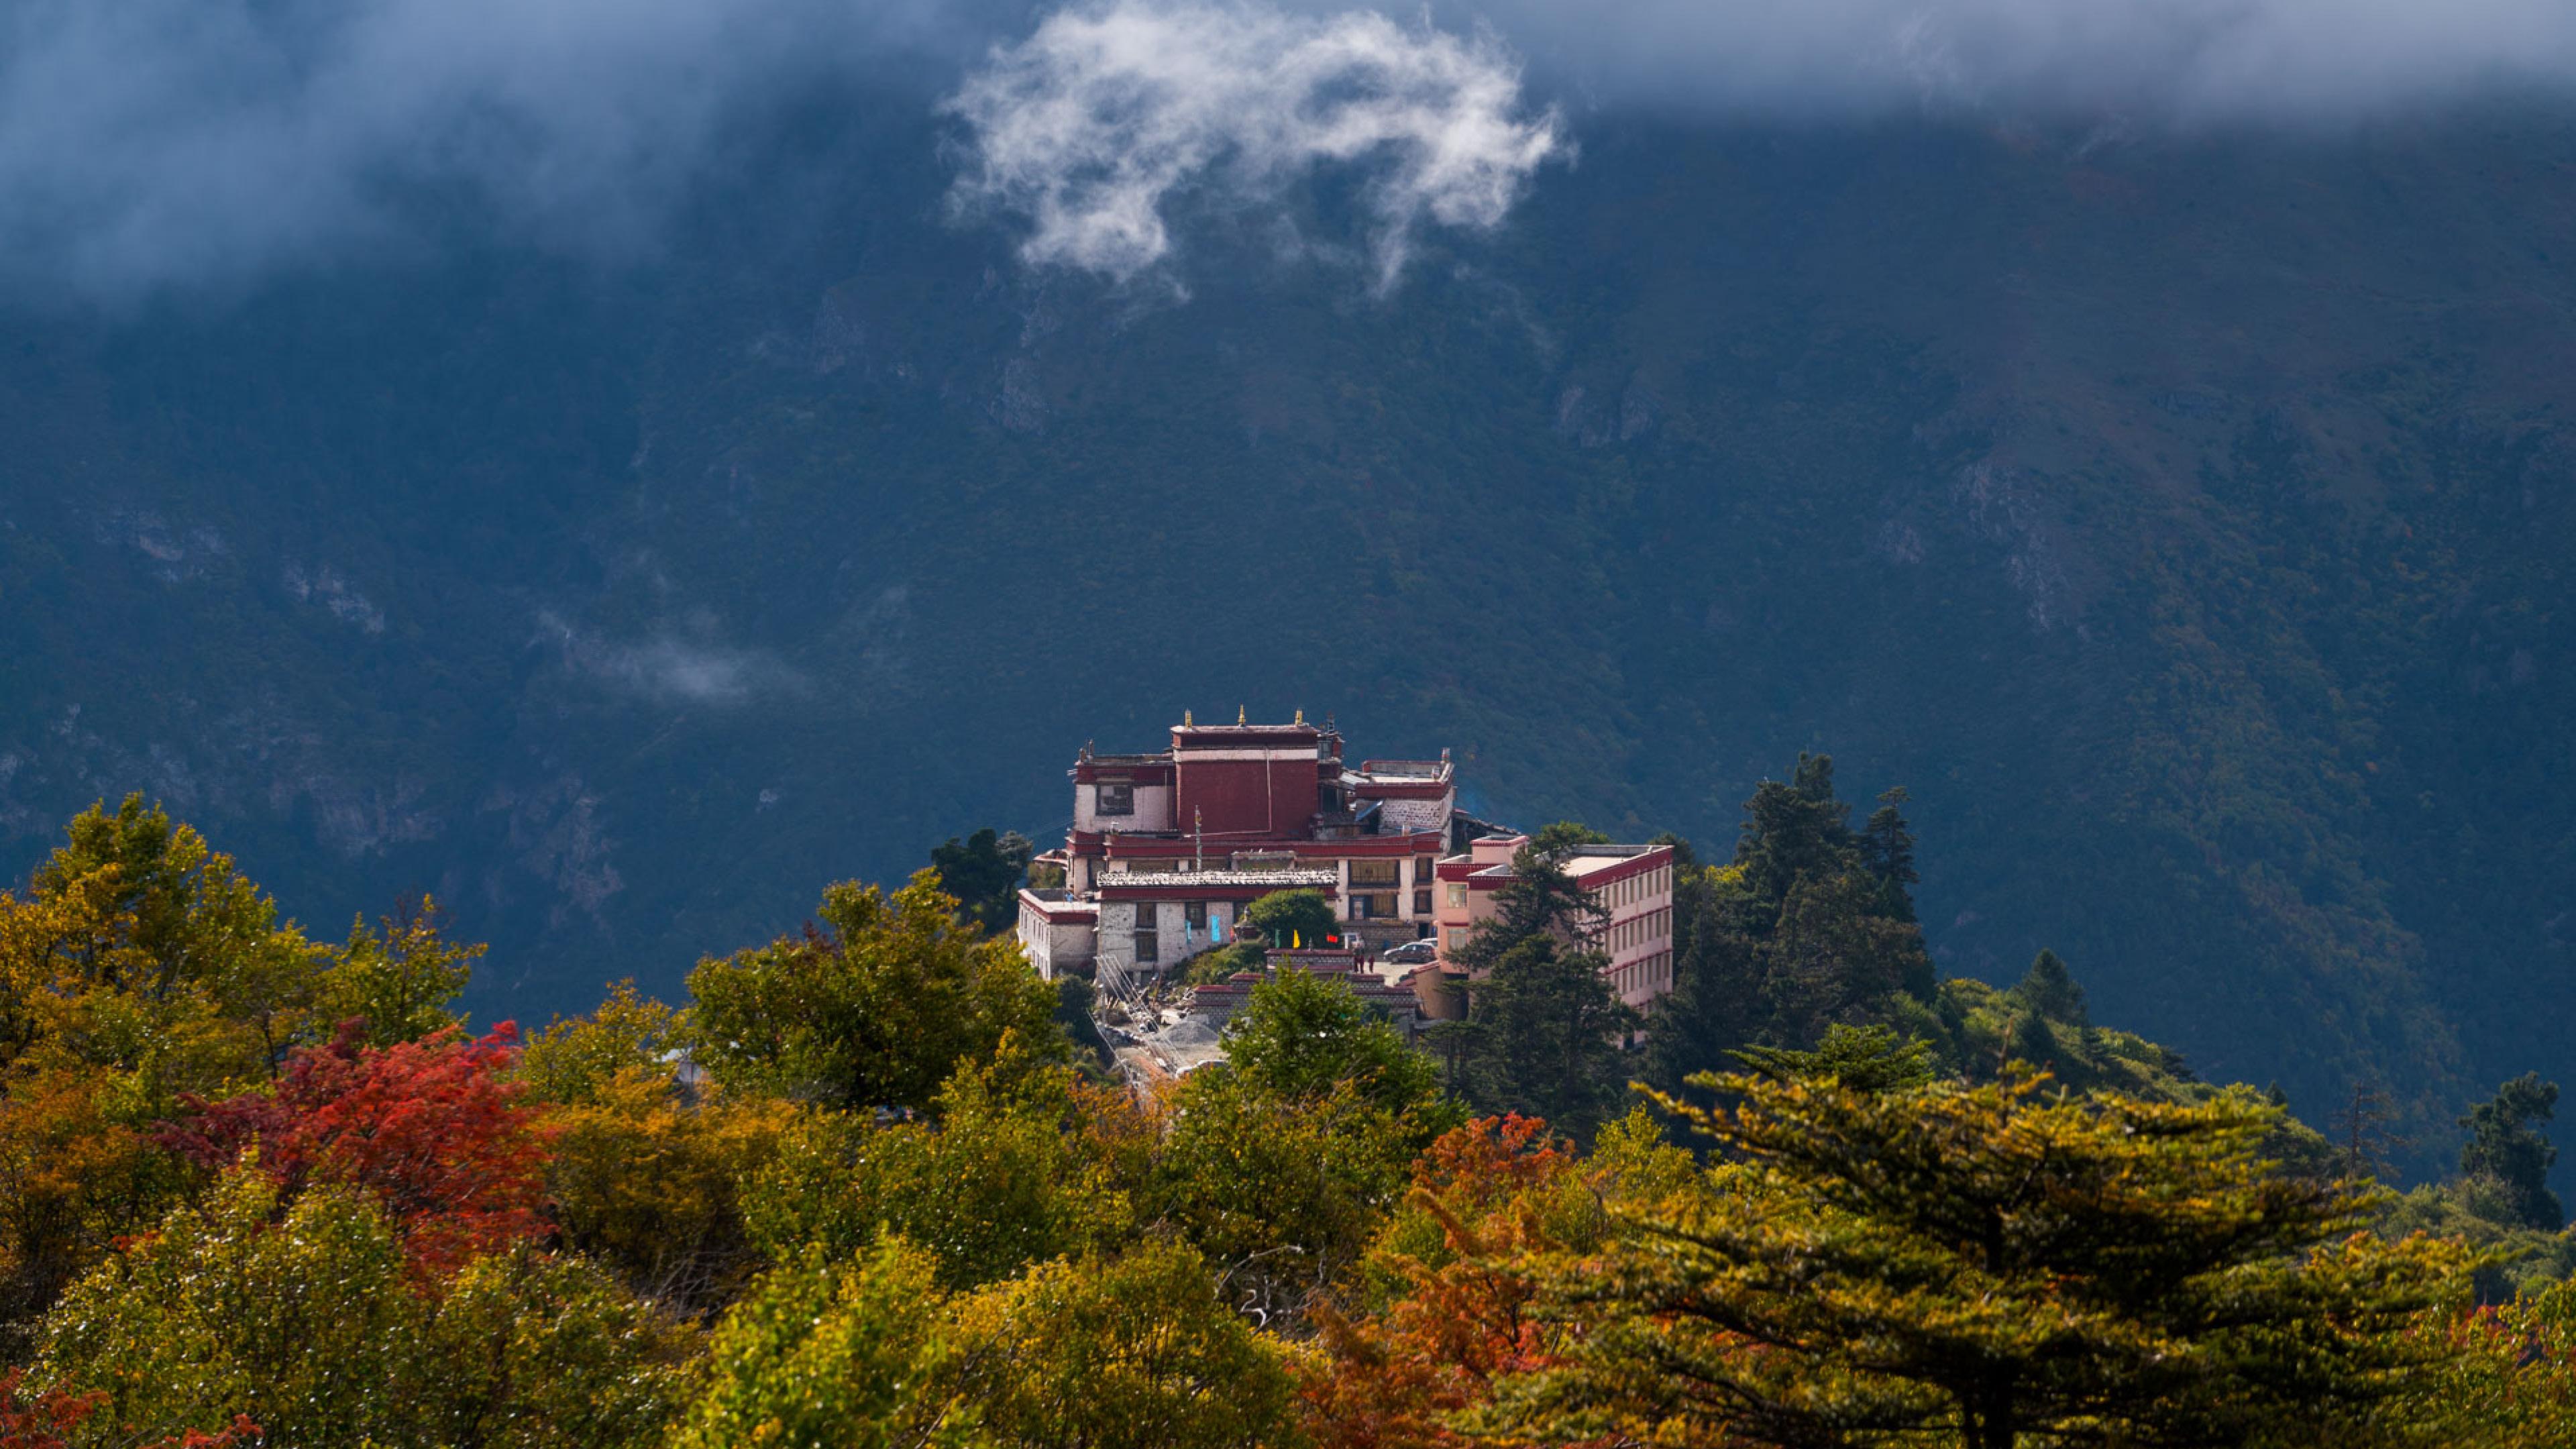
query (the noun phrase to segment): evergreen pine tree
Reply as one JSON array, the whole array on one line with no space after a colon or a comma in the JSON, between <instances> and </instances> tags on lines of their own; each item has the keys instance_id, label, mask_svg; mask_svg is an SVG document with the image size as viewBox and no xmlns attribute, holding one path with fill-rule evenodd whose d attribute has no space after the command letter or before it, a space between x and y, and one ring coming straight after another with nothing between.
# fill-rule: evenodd
<instances>
[{"instance_id":1,"label":"evergreen pine tree","mask_svg":"<svg viewBox=\"0 0 2576 1449\"><path fill-rule=\"evenodd\" d=\"M1914 862L1914 839L1901 809L1909 795L1903 786L1889 788L1878 797L1878 808L1868 817L1859 842L1864 868L1880 883L1883 908L1888 915L1909 922L1916 919L1909 888L1920 880Z\"/></svg>"},{"instance_id":2,"label":"evergreen pine tree","mask_svg":"<svg viewBox=\"0 0 2576 1449\"><path fill-rule=\"evenodd\" d=\"M2490 1178L2500 1186L2523 1223L2553 1233L2566 1224L2560 1200L2545 1186L2557 1151L2537 1125L2551 1121L2560 1088L2534 1072L2502 1083L2494 1097L2458 1120L2471 1133L2459 1160L2463 1176Z\"/></svg>"},{"instance_id":3,"label":"evergreen pine tree","mask_svg":"<svg viewBox=\"0 0 2576 1449\"><path fill-rule=\"evenodd\" d=\"M2048 1020L2080 1026L2087 1020L2084 993L2061 958L2051 950L2043 949L2037 955L2013 993L2025 1008Z\"/></svg>"},{"instance_id":4,"label":"evergreen pine tree","mask_svg":"<svg viewBox=\"0 0 2576 1449\"><path fill-rule=\"evenodd\" d=\"M1542 1117L1581 1141L1622 1109L1628 1081L1641 1065L1621 1048L1641 1020L1612 990L1601 955L1565 948L1554 936L1541 933L1525 937L1494 961L1488 975L1470 989L1470 1031L1461 1036L1461 1067L1471 1098L1481 1110Z\"/></svg>"},{"instance_id":5,"label":"evergreen pine tree","mask_svg":"<svg viewBox=\"0 0 2576 1449\"><path fill-rule=\"evenodd\" d=\"M2036 1078L1871 1091L1831 1077L1743 1073L1703 1080L1730 1108L1672 1107L1716 1146L1720 1164L1702 1189L1612 1208L1617 1227L1605 1248L1549 1256L1535 1318L1586 1326L1559 1367L1498 1384L1496 1401L1468 1426L1503 1441L1797 1446L2286 1445L2388 1446L2424 1443L2422 1395L2458 1352L2443 1332L2414 1332L2427 1309L2461 1301L2474 1254L2458 1243L2422 1236L2387 1243L2360 1232L2375 1203L2364 1186L2279 1174L2264 1158L2279 1112L2242 1088L2193 1104L2072 1095Z\"/></svg>"}]
</instances>

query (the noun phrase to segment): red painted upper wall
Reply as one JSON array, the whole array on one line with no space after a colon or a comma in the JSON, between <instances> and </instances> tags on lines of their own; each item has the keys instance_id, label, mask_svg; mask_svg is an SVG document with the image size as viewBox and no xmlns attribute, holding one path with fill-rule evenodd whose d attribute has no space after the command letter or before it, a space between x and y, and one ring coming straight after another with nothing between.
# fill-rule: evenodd
<instances>
[{"instance_id":1,"label":"red painted upper wall","mask_svg":"<svg viewBox=\"0 0 2576 1449\"><path fill-rule=\"evenodd\" d=\"M1256 759L1207 759L1185 750L1176 754L1175 827L1184 832L1203 830L1208 835L1296 836L1305 834L1308 821L1317 813L1318 761L1311 757Z\"/></svg>"}]
</instances>

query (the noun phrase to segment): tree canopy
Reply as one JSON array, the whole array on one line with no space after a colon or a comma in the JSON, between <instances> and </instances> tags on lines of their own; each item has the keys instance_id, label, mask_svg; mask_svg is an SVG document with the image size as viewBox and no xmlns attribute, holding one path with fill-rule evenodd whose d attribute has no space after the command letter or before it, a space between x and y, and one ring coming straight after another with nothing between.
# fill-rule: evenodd
<instances>
[{"instance_id":1,"label":"tree canopy","mask_svg":"<svg viewBox=\"0 0 2576 1449\"><path fill-rule=\"evenodd\" d=\"M847 882L829 887L817 912L822 926L732 956L702 962L688 977L693 1004L688 1041L697 1061L721 1083L844 1108L926 1108L958 1062L990 1054L1012 1032L1028 1043L1059 1044L1064 1037L1053 1021L1055 991L1028 969L1014 940L988 938L957 921L958 904L924 871L893 895Z\"/></svg>"}]
</instances>

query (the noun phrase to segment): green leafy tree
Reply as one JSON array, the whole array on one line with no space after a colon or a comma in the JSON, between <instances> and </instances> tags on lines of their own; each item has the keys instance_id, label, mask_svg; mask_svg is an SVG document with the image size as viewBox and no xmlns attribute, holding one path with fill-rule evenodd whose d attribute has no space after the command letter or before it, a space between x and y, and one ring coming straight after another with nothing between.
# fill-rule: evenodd
<instances>
[{"instance_id":1,"label":"green leafy tree","mask_svg":"<svg viewBox=\"0 0 2576 1449\"><path fill-rule=\"evenodd\" d=\"M2560 1449L2576 1442L2576 1285L2563 1280L2534 1283L2528 1293L2467 1314L2428 1314L2418 1321L2413 1332L2437 1366L2428 1379L2418 1380L2390 1417L2418 1427L2421 1444L2486 1449Z\"/></svg>"},{"instance_id":2,"label":"green leafy tree","mask_svg":"<svg viewBox=\"0 0 2576 1449\"><path fill-rule=\"evenodd\" d=\"M202 1206L185 1207L83 1279L46 1318L35 1366L40 1380L103 1394L102 1420L149 1437L248 1414L278 1449L364 1444L423 1449L473 1442L501 1449L635 1448L660 1442L678 1408L693 1335L627 1294L597 1267L524 1249L478 1260L427 1293L407 1265L398 1233L366 1195L338 1186L314 1186L287 1202L267 1175L249 1166L224 1175Z\"/></svg>"},{"instance_id":3,"label":"green leafy tree","mask_svg":"<svg viewBox=\"0 0 2576 1449\"><path fill-rule=\"evenodd\" d=\"M745 1200L807 1113L775 1098L734 1094L712 1087L688 1095L679 1091L666 1064L626 1067L569 1103L547 1103L542 1123L551 1148L543 1172L552 1218L562 1243L612 1268L631 1288L679 1311L704 1316L730 1302L763 1262L748 1229Z\"/></svg>"},{"instance_id":4,"label":"green leafy tree","mask_svg":"<svg viewBox=\"0 0 2576 1449\"><path fill-rule=\"evenodd\" d=\"M406 903L380 921L380 930L371 932L360 917L319 985L318 1014L331 1025L352 1018L365 1022L365 1040L377 1047L418 1040L465 1020L452 1008L470 981L472 965L487 949L481 943L452 943L441 934L436 900L424 896L416 905Z\"/></svg>"},{"instance_id":5,"label":"green leafy tree","mask_svg":"<svg viewBox=\"0 0 2576 1449\"><path fill-rule=\"evenodd\" d=\"M2460 1302L2472 1256L2458 1246L2421 1238L2390 1244L2359 1234L2375 1198L2351 1185L2277 1175L2259 1155L2279 1111L2243 1089L2192 1106L2063 1094L2042 1079L1865 1091L1836 1079L1732 1074L1702 1083L1738 1104L1721 1112L1665 1101L1725 1156L1704 1188L1633 1213L1635 1229L1606 1252L1551 1262L1547 1312L1580 1320L1588 1330L1572 1363L1510 1385L1491 1418L1499 1430L1660 1443L1887 1446L1948 1443L1972 1449L2085 1444L2403 1443L2397 1409L2442 1361L2409 1331L2423 1313Z\"/></svg>"},{"instance_id":6,"label":"green leafy tree","mask_svg":"<svg viewBox=\"0 0 2576 1449\"><path fill-rule=\"evenodd\" d=\"M1035 852L1033 842L1017 831L998 834L990 827L977 830L963 842L954 837L931 851L932 868L942 889L957 899L960 918L992 936L1009 932L1017 920L1017 894Z\"/></svg>"},{"instance_id":7,"label":"green leafy tree","mask_svg":"<svg viewBox=\"0 0 2576 1449\"><path fill-rule=\"evenodd\" d=\"M1762 1002L1770 1014L1766 1036L1781 1042L1813 1042L1832 1022L1856 1020L1882 1008L1889 998L1900 994L1924 1002L1934 995L1934 971L1918 927L1878 912L1878 892L1868 877L1855 871L1799 878L1784 899L1763 950Z\"/></svg>"},{"instance_id":8,"label":"green leafy tree","mask_svg":"<svg viewBox=\"0 0 2576 1449\"><path fill-rule=\"evenodd\" d=\"M1902 812L1904 791L1887 791L1863 831L1850 829L1847 807L1836 798L1831 758L1802 754L1790 782L1765 781L1747 799L1734 858L1722 868L1675 873L1675 989L1650 1022L1647 1075L1666 1091L1686 1092L1690 1075L1719 1066L1744 1045L1807 1050L1836 1025L1887 1024L1915 1034L1942 1036L1937 975L1916 921L1909 889L1917 877L1914 839Z\"/></svg>"},{"instance_id":9,"label":"green leafy tree","mask_svg":"<svg viewBox=\"0 0 2576 1449\"><path fill-rule=\"evenodd\" d=\"M175 822L159 807L146 807L140 795L128 795L112 816L98 804L69 823L65 841L32 876L32 893L39 901L102 887L99 902L118 924L112 931L77 944L70 961L88 983L162 999L193 986L204 987L236 1017L252 1017L303 1000L319 968L319 954L290 923L280 923L276 903L190 827ZM291 1042L281 1030L270 1045L279 1056Z\"/></svg>"},{"instance_id":10,"label":"green leafy tree","mask_svg":"<svg viewBox=\"0 0 2576 1449\"><path fill-rule=\"evenodd\" d=\"M1801 878L1838 874L1859 864L1847 821L1848 809L1831 795L1830 758L1802 756L1796 784L1763 781L1747 801L1734 862L1757 897L1770 902L1781 902Z\"/></svg>"},{"instance_id":11,"label":"green leafy tree","mask_svg":"<svg viewBox=\"0 0 2576 1449\"><path fill-rule=\"evenodd\" d=\"M1408 1045L1394 1026L1342 982L1291 969L1255 987L1245 1007L1226 1025L1225 1042L1229 1065L1250 1090L1284 1102L1322 1097L1346 1083L1364 1099L1396 1115L1422 1115L1428 1125L1438 1111L1439 1086L1435 1064ZM1453 1123L1426 1126L1425 1142Z\"/></svg>"},{"instance_id":12,"label":"green leafy tree","mask_svg":"<svg viewBox=\"0 0 2576 1449\"><path fill-rule=\"evenodd\" d=\"M1319 889L1301 888L1265 894L1247 905L1237 917L1237 932L1250 931L1257 942L1281 948L1297 943L1316 948L1340 931L1331 906Z\"/></svg>"},{"instance_id":13,"label":"green leafy tree","mask_svg":"<svg viewBox=\"0 0 2576 1449\"><path fill-rule=\"evenodd\" d=\"M530 1039L521 1056L520 1075L536 1098L560 1105L578 1105L591 1101L607 1085L629 1071L669 1072L667 1057L687 1038L686 1018L663 1003L639 996L631 979L614 984L602 1004L586 1017L557 1019Z\"/></svg>"},{"instance_id":14,"label":"green leafy tree","mask_svg":"<svg viewBox=\"0 0 2576 1449\"><path fill-rule=\"evenodd\" d=\"M422 1336L408 1433L398 1438L426 1446L485 1445L510 1449L659 1449L689 1403L701 1335L633 1295L602 1267L590 1261L524 1247L470 1263L436 1298Z\"/></svg>"},{"instance_id":15,"label":"green leafy tree","mask_svg":"<svg viewBox=\"0 0 2576 1449\"><path fill-rule=\"evenodd\" d=\"M2058 1065L2062 1055L2060 1041L2044 1015L2026 1008L2015 1014L2008 1032L2002 1059L1995 1064L1995 1075L2002 1075L2016 1062L2035 1069L2050 1069Z\"/></svg>"},{"instance_id":16,"label":"green leafy tree","mask_svg":"<svg viewBox=\"0 0 2576 1449\"><path fill-rule=\"evenodd\" d=\"M420 1304L405 1280L405 1258L398 1235L369 1200L352 1188L317 1188L284 1205L278 1187L254 1168L227 1173L202 1208L179 1208L156 1232L86 1275L47 1316L35 1369L40 1380L104 1393L110 1421L161 1434L247 1412L281 1446L395 1441L405 1415L385 1399L415 1388L412 1358L421 1329Z\"/></svg>"},{"instance_id":17,"label":"green leafy tree","mask_svg":"<svg viewBox=\"0 0 2576 1449\"><path fill-rule=\"evenodd\" d=\"M702 1391L672 1443L673 1449L914 1449L967 1442L941 1431L950 1407L942 1386L955 1341L931 1256L891 1237L851 1261L838 1262L816 1248L762 1276L745 1299L730 1310L712 1335Z\"/></svg>"},{"instance_id":18,"label":"green leafy tree","mask_svg":"<svg viewBox=\"0 0 2576 1449\"><path fill-rule=\"evenodd\" d=\"M2493 1097L2459 1120L2470 1134L2459 1161L2462 1177L2492 1182L2504 1198L2508 1214L2524 1225L2554 1232L2566 1224L2559 1198L2547 1188L2546 1177L2558 1154L2539 1125L2551 1121L2560 1088L2531 1072L2502 1084Z\"/></svg>"},{"instance_id":19,"label":"green leafy tree","mask_svg":"<svg viewBox=\"0 0 2576 1449\"><path fill-rule=\"evenodd\" d=\"M1009 1032L1041 1050L1062 1051L1064 1038L1054 1023L1055 989L1032 972L1012 939L987 939L957 919L957 903L924 871L893 896L848 882L830 887L818 912L825 927L700 965L688 977L692 999L688 1037L697 1061L729 1089L774 1093L842 1108L927 1107L960 1061L989 1056Z\"/></svg>"},{"instance_id":20,"label":"green leafy tree","mask_svg":"<svg viewBox=\"0 0 2576 1449\"><path fill-rule=\"evenodd\" d=\"M1288 1440L1293 1385L1284 1348L1223 1301L1205 1264L1185 1246L1148 1241L1115 1258L1086 1257L1043 1264L1019 1279L987 1289L959 1306L955 1389L981 1443L1000 1449L1233 1449Z\"/></svg>"},{"instance_id":21,"label":"green leafy tree","mask_svg":"<svg viewBox=\"0 0 2576 1449\"><path fill-rule=\"evenodd\" d=\"M69 823L65 841L33 875L27 901L0 900L0 1041L14 1060L48 1043L53 1063L122 1070L148 1093L217 1089L229 1078L272 1073L295 1045L316 1038L312 1010L326 954L280 917L275 903L199 834L136 796L128 796L113 815L96 805Z\"/></svg>"},{"instance_id":22,"label":"green leafy tree","mask_svg":"<svg viewBox=\"0 0 2576 1449\"><path fill-rule=\"evenodd\" d=\"M313 1040L325 954L280 917L276 904L191 828L130 796L113 814L96 806L70 821L64 842L35 873L27 895L0 892L0 1322L0 1336L14 1345L65 1286L127 1237L157 1221L189 1182L185 1167L150 1143L158 1123L178 1113L185 1094L224 1095L270 1079L298 1044Z\"/></svg>"},{"instance_id":23,"label":"green leafy tree","mask_svg":"<svg viewBox=\"0 0 2576 1449\"><path fill-rule=\"evenodd\" d=\"M1294 1322L1333 1293L1351 1270L1379 1219L1405 1192L1408 1168L1438 1116L1391 1112L1351 1082L1337 1082L1325 1093L1283 1098L1262 1090L1223 1065L1190 1072L1161 1106L1159 1130L1135 1175L1137 1220L1166 1229L1198 1250L1217 1270L1231 1301L1275 1324Z\"/></svg>"},{"instance_id":24,"label":"green leafy tree","mask_svg":"<svg viewBox=\"0 0 2576 1449\"><path fill-rule=\"evenodd\" d=\"M1532 835L1529 848L1542 857L1552 859L1577 846L1611 844L1609 836L1579 822L1559 821L1544 827Z\"/></svg>"},{"instance_id":25,"label":"green leafy tree","mask_svg":"<svg viewBox=\"0 0 2576 1449\"><path fill-rule=\"evenodd\" d=\"M1673 924L1674 986L1649 1018L1641 1076L1665 1091L1684 1092L1690 1075L1724 1064L1728 1050L1762 1037L1768 1020L1762 1006L1764 971L1762 943L1751 926L1760 909L1736 868L1677 864L1674 881Z\"/></svg>"},{"instance_id":26,"label":"green leafy tree","mask_svg":"<svg viewBox=\"0 0 2576 1449\"><path fill-rule=\"evenodd\" d=\"M989 1062L965 1062L939 1096L935 1119L883 1126L823 1119L800 1131L754 1185L751 1219L756 1236L772 1257L784 1261L814 1243L844 1254L862 1250L882 1235L897 1235L933 1256L942 1288L961 1289L1009 1277L1033 1262L1074 1254L1117 1241L1132 1225L1128 1198L1097 1145L1084 1133L1086 1100L1071 1070L1020 1047L1014 1038Z\"/></svg>"}]
</instances>

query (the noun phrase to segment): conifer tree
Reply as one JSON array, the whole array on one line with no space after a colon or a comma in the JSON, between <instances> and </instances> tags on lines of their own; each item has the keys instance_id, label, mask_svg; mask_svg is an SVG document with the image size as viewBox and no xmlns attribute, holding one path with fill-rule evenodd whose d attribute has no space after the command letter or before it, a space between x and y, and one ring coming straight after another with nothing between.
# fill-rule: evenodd
<instances>
[{"instance_id":1,"label":"conifer tree","mask_svg":"<svg viewBox=\"0 0 2576 1449\"><path fill-rule=\"evenodd\" d=\"M1641 1020L1612 990L1601 955L1565 948L1551 935L1537 934L1525 938L1495 960L1488 975L1470 990L1470 1032L1462 1066L1470 1098L1485 1110L1543 1117L1581 1140L1620 1110L1628 1081L1638 1067L1621 1048Z\"/></svg>"},{"instance_id":2,"label":"conifer tree","mask_svg":"<svg viewBox=\"0 0 2576 1449\"><path fill-rule=\"evenodd\" d=\"M2471 1132L2459 1160L2463 1177L2484 1177L2498 1184L2521 1223L2553 1233L2566 1224L2560 1200L2546 1185L2547 1174L2558 1153L2537 1125L2551 1121L2560 1088L2531 1072L2501 1084L2493 1098L2474 1107L2459 1123Z\"/></svg>"},{"instance_id":3,"label":"conifer tree","mask_svg":"<svg viewBox=\"0 0 2576 1449\"><path fill-rule=\"evenodd\" d=\"M1859 841L1864 868L1880 884L1882 908L1891 916L1910 923L1916 919L1909 889L1920 880L1914 862L1914 840L1902 809L1909 796L1905 788L1897 785L1878 796L1878 807L1868 818Z\"/></svg>"},{"instance_id":4,"label":"conifer tree","mask_svg":"<svg viewBox=\"0 0 2576 1449\"><path fill-rule=\"evenodd\" d=\"M2084 994L2062 959L2052 950L2043 949L2038 954L2013 992L2023 1006L2046 1020L2082 1026L2086 1019Z\"/></svg>"},{"instance_id":5,"label":"conifer tree","mask_svg":"<svg viewBox=\"0 0 2576 1449\"><path fill-rule=\"evenodd\" d=\"M2196 1105L2068 1096L2041 1077L1871 1092L1830 1077L1730 1074L1701 1082L1739 1104L1721 1112L1666 1102L1727 1157L1704 1188L1623 1212L1634 1224L1603 1253L1559 1256L1549 1268L1547 1313L1588 1326L1572 1363L1513 1383L1477 1426L1537 1440L1786 1446L2247 1444L2295 1431L2298 1443L2403 1443L2400 1396L2425 1386L2445 1352L2408 1331L2422 1312L2459 1301L2473 1258L2457 1244L2354 1236L2377 1200L2353 1185L2279 1176L2259 1156L2279 1113L2241 1088Z\"/></svg>"},{"instance_id":6,"label":"conifer tree","mask_svg":"<svg viewBox=\"0 0 2576 1449\"><path fill-rule=\"evenodd\" d=\"M1017 894L1035 852L1033 842L1017 831L999 833L987 826L961 841L954 837L931 851L932 868L943 891L957 898L959 920L972 924L989 936L1009 932L1017 919Z\"/></svg>"}]
</instances>

